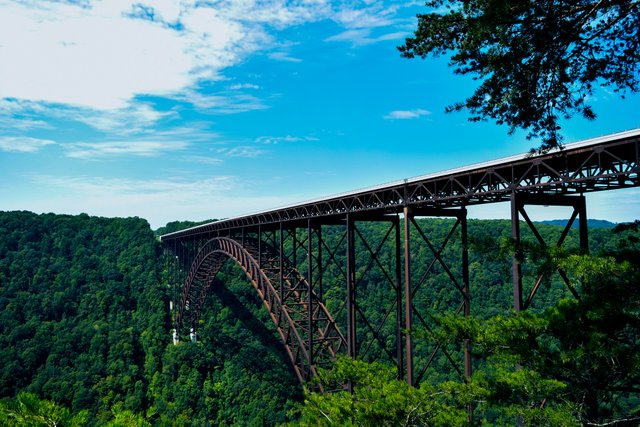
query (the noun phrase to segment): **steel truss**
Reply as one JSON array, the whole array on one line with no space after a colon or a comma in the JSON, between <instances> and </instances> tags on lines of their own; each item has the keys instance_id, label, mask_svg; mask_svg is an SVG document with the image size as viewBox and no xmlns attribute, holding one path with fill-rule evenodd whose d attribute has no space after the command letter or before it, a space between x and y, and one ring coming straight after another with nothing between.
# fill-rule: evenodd
<instances>
[{"instance_id":1,"label":"steel truss","mask_svg":"<svg viewBox=\"0 0 640 427\"><path fill-rule=\"evenodd\" d=\"M306 382L316 375L319 367L329 367L338 353L367 360L383 360L395 365L399 376L415 386L422 381L438 355L447 360L461 378L469 378L472 366L468 342L453 345L431 341L428 351L408 331L432 328L434 315L450 311L467 317L472 311L469 283L466 205L511 201L512 235L517 249L512 261L513 273L514 308L521 311L530 307L544 279L539 277L523 299L521 217L542 247L548 246L527 214L526 207L530 205L571 206L573 213L555 245L562 246L575 220L579 221L580 247L587 251L586 214L584 192L639 186L640 130L565 147L562 151L533 156L518 156L439 174L435 174L248 216L219 221L162 236L162 241L170 255L175 283L182 283L172 299L176 302L175 326L178 335L194 330L208 291L218 271L229 258L241 266L271 315L300 381ZM420 294L432 283L457 289L458 300L439 303L441 312L433 313ZM455 219L446 237L428 235L418 217L447 217ZM460 239L462 250L455 265L447 265L442 255L454 239ZM379 295L379 305L375 311L367 311L359 302L360 296L371 291ZM372 222L385 224L382 235L372 236L363 231ZM563 271L558 271L570 290L577 296ZM416 247L426 256L416 257Z\"/></svg>"},{"instance_id":2,"label":"steel truss","mask_svg":"<svg viewBox=\"0 0 640 427\"><path fill-rule=\"evenodd\" d=\"M345 341L335 323L324 306L309 289L309 285L296 268L284 261L281 269L276 250L260 240L243 235L242 242L228 237L216 237L206 242L196 257L189 271L178 305L175 328L179 335L184 330L185 324L189 324L191 335L196 330L203 303L215 276L228 259L232 259L243 269L268 311L284 344L300 382L306 382L317 375L316 361L333 361Z\"/></svg>"},{"instance_id":3,"label":"steel truss","mask_svg":"<svg viewBox=\"0 0 640 427\"><path fill-rule=\"evenodd\" d=\"M427 361L422 360L420 373L414 377L414 356L412 336L404 332L413 329L415 318L420 327L428 327L431 314L412 302L437 264L446 271L452 284L460 291L461 302L450 310L465 315L470 313L466 227L466 209L408 209L402 215L350 215L332 218L324 223L314 220L302 222L282 223L277 227L255 227L230 230L226 236L208 239L205 243L194 241L183 245L183 252L190 252L193 247L201 247L190 266L176 307L175 328L179 336L196 333L201 311L214 278L226 262L231 259L241 266L271 315L301 382L307 382L316 375L319 367L330 367L338 353L370 361L381 360L396 366L399 378L406 378L411 384L418 384L437 353L442 351L461 376L469 376L471 367L466 343L463 372L449 350L435 343ZM457 219L447 237L436 248L416 220L417 216L452 217ZM412 277L413 267L409 250L417 239L425 245L434 257L418 279ZM455 274L440 256L455 234L461 235L463 247L460 262L464 267ZM374 291L380 304L374 311L365 311L358 296ZM340 295L343 302L331 315L326 307L325 289L333 295ZM372 223L383 223L382 233L371 237L365 230Z\"/></svg>"},{"instance_id":4,"label":"steel truss","mask_svg":"<svg viewBox=\"0 0 640 427\"><path fill-rule=\"evenodd\" d=\"M521 192L552 195L583 194L589 192L634 187L640 185L638 174L640 167L640 129L580 143L568 145L561 150L537 155L522 155L420 177L308 202L297 205L211 223L162 236L163 240L179 239L205 232L301 220L311 218L330 217L362 212L393 213L401 212L404 207L462 207L471 205L510 201L512 192Z\"/></svg>"}]
</instances>

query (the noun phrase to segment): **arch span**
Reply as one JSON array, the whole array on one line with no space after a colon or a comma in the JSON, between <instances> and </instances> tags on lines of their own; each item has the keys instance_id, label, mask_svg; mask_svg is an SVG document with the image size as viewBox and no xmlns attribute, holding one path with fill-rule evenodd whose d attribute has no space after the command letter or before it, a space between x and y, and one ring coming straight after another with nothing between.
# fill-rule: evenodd
<instances>
[{"instance_id":1,"label":"arch span","mask_svg":"<svg viewBox=\"0 0 640 427\"><path fill-rule=\"evenodd\" d=\"M187 326L195 329L209 289L215 277L225 263L231 258L242 268L261 299L277 329L297 375L302 384L317 375L317 367L330 364L338 353L346 349L346 340L324 305L314 292L309 292L310 287L306 279L293 267L286 262L280 261L274 249L262 242L258 245L256 240L246 239L244 244L228 237L217 237L211 239L200 249L191 266L178 303L175 322L176 332Z\"/></svg>"}]
</instances>

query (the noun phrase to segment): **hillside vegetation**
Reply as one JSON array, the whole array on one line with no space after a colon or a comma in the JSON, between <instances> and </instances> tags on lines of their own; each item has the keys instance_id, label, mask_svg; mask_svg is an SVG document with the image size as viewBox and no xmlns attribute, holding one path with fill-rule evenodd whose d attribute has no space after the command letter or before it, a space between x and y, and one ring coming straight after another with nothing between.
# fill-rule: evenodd
<instances>
[{"instance_id":1,"label":"hillside vegetation","mask_svg":"<svg viewBox=\"0 0 640 427\"><path fill-rule=\"evenodd\" d=\"M198 343L171 344L170 290L160 244L146 221L138 218L118 219L0 211L0 400L0 424L25 425L29 416L41 412L58 414L63 425L275 425L311 416L297 405L304 398L270 318L241 271L230 263L217 277L202 313ZM510 223L506 221L469 221L469 269L472 294L472 313L479 323L508 313L512 304ZM558 276L550 274L556 263L578 249L578 237L574 229L566 239L567 253L536 251L533 236L525 233L525 271L531 276L546 269L548 273L530 311L538 314L571 295ZM416 295L416 306L429 316L427 323L437 329L460 301L459 291L448 282L446 270L437 264ZM364 321L379 322L393 293L380 269L359 272L359 341L369 337ZM626 230L590 229L591 254L614 254L638 265L637 225ZM448 380L461 381L441 351L423 380L422 391ZM327 304L344 328L344 292L338 280L324 283ZM453 223L451 219L420 220L420 225L435 247L440 247ZM414 277L422 277L432 256L424 243L415 243L412 254ZM454 236L441 255L459 276L460 237ZM638 401L628 391L615 398L622 406L607 401L605 416L619 409L630 413ZM437 334L416 334L416 360L426 359ZM386 225L358 224L359 230L369 242L383 242ZM562 230L556 225L539 225L542 234L552 247ZM385 363L383 349L375 346L363 359ZM389 263L393 252L388 243L381 243L380 263ZM339 229L328 229L325 236L330 247L340 241ZM346 254L337 251L335 263L327 268L337 276ZM193 225L187 222L168 223L162 232L173 231ZM441 345L450 347L452 356L459 357L459 346L453 341ZM367 259L366 248L359 242L357 259ZM381 330L385 333L394 326L393 315ZM488 366L479 352L476 368ZM460 333L460 325L449 325L452 336ZM627 314L637 321L638 307ZM476 324L474 341L482 334ZM525 288L530 289L533 279L526 279ZM624 333L638 335L637 327Z\"/></svg>"},{"instance_id":2,"label":"hillside vegetation","mask_svg":"<svg viewBox=\"0 0 640 427\"><path fill-rule=\"evenodd\" d=\"M0 212L0 397L9 398L21 392L29 392L67 408L73 413L88 410L87 425L101 425L114 420L121 413L139 414L150 423L160 425L231 425L239 423L272 425L283 420L291 400L299 400L301 391L293 374L253 291L236 273L211 295L200 344L171 345L168 287L163 281L163 262L159 244L147 222L139 218L109 219L86 216L38 215L27 212Z\"/></svg>"}]
</instances>

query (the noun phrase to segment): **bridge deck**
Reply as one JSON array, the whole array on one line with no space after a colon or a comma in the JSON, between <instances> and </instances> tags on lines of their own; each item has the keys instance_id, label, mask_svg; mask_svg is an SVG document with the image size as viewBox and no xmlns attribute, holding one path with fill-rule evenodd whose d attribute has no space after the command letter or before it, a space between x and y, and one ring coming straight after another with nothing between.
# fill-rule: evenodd
<instances>
[{"instance_id":1,"label":"bridge deck","mask_svg":"<svg viewBox=\"0 0 640 427\"><path fill-rule=\"evenodd\" d=\"M376 215L400 212L406 206L414 208L436 207L441 208L466 206L507 201L513 193L545 194L581 194L589 192L638 186L640 139L640 129L628 131L569 144L561 149L542 154L523 154L389 183L244 216L214 222L161 236L162 241L192 237L201 234L248 226L276 224L283 222L305 221L311 218L322 218L325 223L332 217L342 217L348 213L368 213Z\"/></svg>"}]
</instances>

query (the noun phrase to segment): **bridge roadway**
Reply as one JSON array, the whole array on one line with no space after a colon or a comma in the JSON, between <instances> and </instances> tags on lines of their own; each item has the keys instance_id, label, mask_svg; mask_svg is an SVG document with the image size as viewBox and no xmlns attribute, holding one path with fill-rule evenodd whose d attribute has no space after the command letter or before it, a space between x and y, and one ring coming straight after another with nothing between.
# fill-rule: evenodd
<instances>
[{"instance_id":1,"label":"bridge roadway","mask_svg":"<svg viewBox=\"0 0 640 427\"><path fill-rule=\"evenodd\" d=\"M173 263L177 290L175 295L174 340L189 332L195 340L201 308L214 278L229 258L242 267L271 315L300 382L307 382L317 374L317 368L329 366L339 352L355 357L388 359L397 366L398 374L412 384L419 382L440 351L463 378L471 373L469 343L462 343L459 349L447 349L436 342L429 357L414 361L414 338L405 332L417 326L428 327L427 316L413 300L426 278L411 275L417 262L428 264L427 274L438 265L459 291L460 303L451 308L464 316L470 313L466 206L509 201L511 206L512 237L519 248L522 218L542 245L546 245L526 211L528 205L568 206L574 209L557 245L562 245L574 221L578 218L581 248L587 250L585 193L639 186L640 128L570 144L546 153L524 154L385 184L244 216L209 223L161 236L161 240ZM357 290L361 276L376 268L390 295L387 307L380 307L382 315L372 319L359 307ZM456 221L441 247L436 247L415 220L416 217L452 217ZM516 252L512 260L514 308L521 311L530 305L542 281L540 276L523 298L522 265ZM335 318L325 304L323 284L340 282L345 299ZM387 224L387 231L381 242L368 242L358 224L372 221ZM458 238L463 249L455 266L448 266L441 256L447 244ZM412 245L428 246L432 260L412 260ZM382 262L379 256L384 247L393 249L394 260ZM334 247L325 236L328 227L332 227ZM340 265L337 253L345 254L346 265ZM339 271L338 277L328 277L329 271ZM340 237L335 244L336 228ZM569 280L560 272L567 285Z\"/></svg>"}]
</instances>

